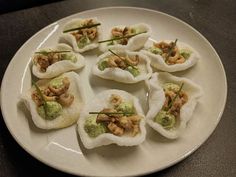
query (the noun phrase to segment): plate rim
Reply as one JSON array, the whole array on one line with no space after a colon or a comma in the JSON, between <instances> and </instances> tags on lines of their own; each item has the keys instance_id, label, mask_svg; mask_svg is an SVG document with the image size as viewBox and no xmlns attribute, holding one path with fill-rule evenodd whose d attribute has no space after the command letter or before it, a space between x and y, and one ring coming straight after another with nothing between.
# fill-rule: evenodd
<instances>
[{"instance_id":1,"label":"plate rim","mask_svg":"<svg viewBox=\"0 0 236 177\"><path fill-rule=\"evenodd\" d=\"M206 37L204 36L197 30L183 20L171 15L161 11L152 9L134 6L111 6L107 7L95 8L82 11L66 16L55 21L44 27L31 36L29 39L24 42L11 59L4 73L1 85L0 101L1 107L2 116L8 130L13 138L17 143L22 148L35 159L46 165L55 169L59 171L74 175L83 175L90 176L90 175L79 172L70 171L70 170L64 167L60 167L60 165L56 165L52 163L47 162L44 158L39 155L35 153L18 139L16 135L14 134L14 130L10 129L5 113L3 95L4 91L5 93L4 88L6 84L7 76L10 71L8 70L14 61L15 56L23 49L28 42L29 42L36 36L43 31L58 23L59 22L78 15L95 11L100 11L112 9L128 9L145 11L162 15L172 19L186 26L192 30L207 43L217 57L220 67L223 72L223 76L224 82L223 84L225 88L225 92L223 96L223 100L221 110L220 110L213 129L211 131L206 137L205 139L198 144L187 153L165 166L148 171L142 172L144 173L135 174L135 176L140 175L145 175L157 172L170 167L185 159L194 152L209 139L210 136L212 135L220 121L225 110L226 102L227 102L228 88L227 78L223 63L220 57L215 49L212 44L208 41ZM130 176L132 175L127 175Z\"/></svg>"}]
</instances>

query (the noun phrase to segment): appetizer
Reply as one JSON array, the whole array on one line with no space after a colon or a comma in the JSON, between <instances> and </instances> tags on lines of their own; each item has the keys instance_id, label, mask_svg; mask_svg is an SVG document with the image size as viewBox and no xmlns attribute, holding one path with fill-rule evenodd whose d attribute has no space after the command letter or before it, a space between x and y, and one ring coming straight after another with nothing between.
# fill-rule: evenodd
<instances>
[{"instance_id":1,"label":"appetizer","mask_svg":"<svg viewBox=\"0 0 236 177\"><path fill-rule=\"evenodd\" d=\"M81 113L81 117L78 121L78 131L81 139L85 147L89 149L104 145L106 145L114 143L120 146L132 146L140 144L145 140L146 133L144 117L142 109L137 98L126 92L121 90L107 90L102 92L97 95L86 105Z\"/></svg>"},{"instance_id":2,"label":"appetizer","mask_svg":"<svg viewBox=\"0 0 236 177\"><path fill-rule=\"evenodd\" d=\"M141 51L148 56L150 57L151 63L152 66L160 70L169 72L173 72L185 70L191 67L196 64L199 58L198 52L188 45L184 43L180 42L179 43L177 39L174 41L168 41L154 42L151 46L150 42L145 45L145 50Z\"/></svg>"},{"instance_id":3,"label":"appetizer","mask_svg":"<svg viewBox=\"0 0 236 177\"><path fill-rule=\"evenodd\" d=\"M80 111L83 105L84 99L82 87L79 85L80 83L79 75L74 72L69 72L50 80L40 80L32 85L32 88L24 95L22 97L25 103L31 114L34 124L38 127L42 129L54 129L63 128L71 125L76 122L80 114Z\"/></svg>"},{"instance_id":4,"label":"appetizer","mask_svg":"<svg viewBox=\"0 0 236 177\"><path fill-rule=\"evenodd\" d=\"M191 118L198 100L202 96L202 91L200 87L189 79L176 77L168 73L154 73L151 78L147 83L149 90L149 110L146 116L148 125L149 125L155 130L167 138L172 139L178 138L182 132L185 128L187 123Z\"/></svg>"},{"instance_id":5,"label":"appetizer","mask_svg":"<svg viewBox=\"0 0 236 177\"><path fill-rule=\"evenodd\" d=\"M57 46L50 48L48 48L42 49L34 53L32 60L33 65L32 70L32 72L36 77L41 78L52 78L57 76L61 74L72 70L76 70L83 67L85 65L85 61L83 56L79 54L73 52L71 47L65 44L58 44Z\"/></svg>"},{"instance_id":6,"label":"appetizer","mask_svg":"<svg viewBox=\"0 0 236 177\"><path fill-rule=\"evenodd\" d=\"M106 51L109 49L115 49L120 48L129 50L133 51L141 49L144 45L150 36L151 30L151 29L147 24L141 23L139 24L137 24L129 26L116 26L111 29L108 34L103 36L99 36L100 50L105 52Z\"/></svg>"},{"instance_id":7,"label":"appetizer","mask_svg":"<svg viewBox=\"0 0 236 177\"><path fill-rule=\"evenodd\" d=\"M83 19L77 18L79 19L74 19L68 22L65 26L63 30L63 34L59 37L59 43L65 43L71 46L77 52L81 53L98 47L98 37L100 34L100 27L101 23L98 22L97 18L93 18Z\"/></svg>"},{"instance_id":8,"label":"appetizer","mask_svg":"<svg viewBox=\"0 0 236 177\"><path fill-rule=\"evenodd\" d=\"M122 50L118 51L119 50L114 51L110 49L109 50L109 51L105 53L100 56L99 57L96 64L94 65L92 69L92 73L102 78L116 81L126 83L136 83L149 78L150 77L152 73L152 68L151 70L149 58L139 52L134 52Z\"/></svg>"}]
</instances>

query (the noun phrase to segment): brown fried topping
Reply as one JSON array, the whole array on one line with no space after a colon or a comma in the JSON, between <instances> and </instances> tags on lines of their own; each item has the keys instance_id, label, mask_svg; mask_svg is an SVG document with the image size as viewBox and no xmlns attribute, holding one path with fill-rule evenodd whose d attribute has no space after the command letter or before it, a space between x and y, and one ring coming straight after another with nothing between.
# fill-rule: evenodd
<instances>
[{"instance_id":1,"label":"brown fried topping","mask_svg":"<svg viewBox=\"0 0 236 177\"><path fill-rule=\"evenodd\" d=\"M182 55L181 56L179 50L177 46L174 46L174 47L170 54L169 55L170 50L173 45L174 42L168 43L161 41L163 42L155 43L154 42L153 46L158 48L162 50L163 53L161 54L166 63L169 65L184 63L186 60Z\"/></svg>"},{"instance_id":2,"label":"brown fried topping","mask_svg":"<svg viewBox=\"0 0 236 177\"><path fill-rule=\"evenodd\" d=\"M179 95L180 96L177 96L174 102L169 111L171 111L169 112L175 116L175 117L179 117L181 107L188 101L188 95L183 91L181 91ZM168 109L169 105L175 97L177 93L178 92L175 92L170 90L166 90L165 93L165 99L166 97L165 102L163 107L164 111L166 109Z\"/></svg>"},{"instance_id":3,"label":"brown fried topping","mask_svg":"<svg viewBox=\"0 0 236 177\"><path fill-rule=\"evenodd\" d=\"M74 99L74 96L71 94L67 92L69 88L70 84L70 82L68 78L66 77L64 77L62 81L63 85L61 87L57 88L53 87L54 86L49 85L45 88L40 88L42 94L45 101L56 101L62 105L63 106L69 106L73 103ZM36 103L37 106L41 106L44 103L40 96L36 90L35 89L31 95L32 100Z\"/></svg>"}]
</instances>

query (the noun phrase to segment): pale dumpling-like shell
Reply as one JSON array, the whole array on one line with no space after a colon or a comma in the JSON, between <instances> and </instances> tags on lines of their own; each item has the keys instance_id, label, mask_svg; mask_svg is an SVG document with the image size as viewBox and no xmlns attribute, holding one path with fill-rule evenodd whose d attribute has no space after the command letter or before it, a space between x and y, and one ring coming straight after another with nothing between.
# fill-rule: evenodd
<instances>
[{"instance_id":1,"label":"pale dumpling-like shell","mask_svg":"<svg viewBox=\"0 0 236 177\"><path fill-rule=\"evenodd\" d=\"M78 132L80 136L81 140L83 144L87 149L91 149L97 147L105 145L113 144L114 143L120 146L133 146L141 144L145 139L146 136L145 121L144 122L145 117L142 109L138 99L132 95L127 92L121 90L111 89L112 90L107 90L102 92L98 94L89 102L85 106L81 113L80 119L78 121ZM122 97L123 100L129 102L133 103L134 107L136 110L137 114L143 117L140 122L140 133L133 137L131 136L116 136L110 133L105 133L100 135L95 138L93 138L89 137L87 133L85 132L84 127L85 121L88 116L90 116L89 112L98 111L98 112L105 108L110 107L111 107L109 100L112 94L116 94Z\"/></svg>"},{"instance_id":2,"label":"pale dumpling-like shell","mask_svg":"<svg viewBox=\"0 0 236 177\"><path fill-rule=\"evenodd\" d=\"M99 61L111 55L114 55L110 52L107 52L98 57L98 59L96 63L93 67L92 69L92 73L102 78L116 81L124 83L136 83L147 79L151 77L152 71L152 69L150 65L150 61L148 57L139 52L126 51L122 50L114 50L115 53L122 56L122 55L126 55L131 57L137 55L139 56L140 60L139 64L137 65L140 71L140 73L138 76L134 77L129 71L123 70L119 68L107 68L104 70L103 71L99 70L98 65Z\"/></svg>"},{"instance_id":3,"label":"pale dumpling-like shell","mask_svg":"<svg viewBox=\"0 0 236 177\"><path fill-rule=\"evenodd\" d=\"M73 61L65 60L59 61L47 67L46 72L41 72L38 66L35 65L33 61L32 72L36 77L43 79L47 79L55 77L66 72L79 69L85 66L85 60L83 56L78 53L75 53L73 52L71 47L65 44L59 44L54 47L47 48L41 49L38 51L47 50L52 50L61 51L66 50L70 51L76 55L77 61L76 63L72 62Z\"/></svg>"},{"instance_id":4,"label":"pale dumpling-like shell","mask_svg":"<svg viewBox=\"0 0 236 177\"><path fill-rule=\"evenodd\" d=\"M85 46L83 48L79 48L77 44L77 42L75 38L72 34L67 33L63 33L63 34L59 36L59 38L58 42L61 43L65 43L71 46L76 52L83 53L83 52L97 48L99 46L98 42L98 38L101 34L100 26L97 26L98 37L92 43ZM77 28L81 23L82 22L87 19L75 18L77 19L72 19L72 20L66 23L63 29L63 31L68 29ZM93 19L95 23L99 23L96 17L92 18L87 18L89 19Z\"/></svg>"},{"instance_id":5,"label":"pale dumpling-like shell","mask_svg":"<svg viewBox=\"0 0 236 177\"><path fill-rule=\"evenodd\" d=\"M177 77L170 74L168 73L162 72L160 73L154 73L151 78L151 79L147 81L147 85L149 89L149 110L147 113L146 118L147 124L151 126L154 130L158 131L159 133L167 138L171 139L175 139L179 137L185 128L187 124L187 123L191 118L194 111L196 105L199 99L202 95L202 88L190 80L189 79ZM153 120L164 104L165 100L165 94L163 90L162 85L166 83L174 83L180 85L184 82L183 90L187 92L188 97L188 101L183 105L180 111L180 116L179 125L176 127L172 129L168 130L163 128L160 124L153 121Z\"/></svg>"},{"instance_id":6,"label":"pale dumpling-like shell","mask_svg":"<svg viewBox=\"0 0 236 177\"><path fill-rule=\"evenodd\" d=\"M125 49L133 51L141 49L147 41L150 36L151 32L151 30L150 26L144 23L139 23L141 24L137 24L129 26L129 27L133 28L137 28L141 31L146 31L148 32L144 33L131 37L128 41L127 45L116 44L114 45L106 45L110 42L101 43L99 47L100 50L104 52L108 50L109 49ZM115 26L110 29L110 30L102 33L104 34L99 36L99 41L110 39L111 39L111 30L116 27L123 28L126 26L124 25L118 25L120 26Z\"/></svg>"},{"instance_id":7,"label":"pale dumpling-like shell","mask_svg":"<svg viewBox=\"0 0 236 177\"><path fill-rule=\"evenodd\" d=\"M37 107L35 103L32 99L31 96L32 92L34 89L33 87L29 90L23 95L22 94L22 98L26 106L29 110L31 114L32 118L33 121L36 126L42 129L55 129L67 127L75 123L78 119L80 115L80 110L81 110L83 106L85 101L83 89L80 83L80 79L79 75L74 72L68 72L58 77L68 77L68 78L70 82L70 86L68 90L68 93L72 94L74 96L74 100L72 104L68 107L63 107L63 111L61 115L52 120L47 120L39 116L38 112L37 111ZM51 81L49 80L40 80L36 83L39 87L46 86Z\"/></svg>"},{"instance_id":8,"label":"pale dumpling-like shell","mask_svg":"<svg viewBox=\"0 0 236 177\"><path fill-rule=\"evenodd\" d=\"M165 61L162 56L158 54L154 54L147 50L147 49L153 45L151 41L148 41L144 47L145 49L141 51L151 59L151 65L157 69L168 72L175 72L185 70L191 67L196 64L200 57L197 51L187 44L182 42L177 41L177 47L180 49L178 50L185 49L186 49L192 52L190 56L184 63L178 64L168 65ZM172 41L169 40L161 40L168 43Z\"/></svg>"}]
</instances>

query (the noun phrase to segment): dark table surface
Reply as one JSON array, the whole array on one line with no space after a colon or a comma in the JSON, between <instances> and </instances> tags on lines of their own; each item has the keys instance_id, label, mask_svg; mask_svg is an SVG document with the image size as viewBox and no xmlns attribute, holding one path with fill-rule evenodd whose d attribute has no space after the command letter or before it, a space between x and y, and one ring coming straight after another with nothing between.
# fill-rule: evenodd
<instances>
[{"instance_id":1,"label":"dark table surface","mask_svg":"<svg viewBox=\"0 0 236 177\"><path fill-rule=\"evenodd\" d=\"M195 28L207 38L216 50L221 58L226 72L228 83L228 94L226 106L221 120L215 131L203 145L189 157L177 164L169 168L155 174L159 176L169 176L196 177L207 176L211 177L230 176L236 176L236 111L235 107L236 103L236 25L236 1L232 0L223 0L219 1L215 0L185 0L181 1L171 0L98 0L84 0L72 1L68 0L23 10L0 15L0 78L2 79L7 66L13 56L23 43L39 30L53 22L71 14L90 9L108 6L132 6L148 8L164 12L174 16L186 22ZM21 148L15 141L10 134L1 115L0 124L0 176L14 177L19 176L71 176L47 166L32 157Z\"/></svg>"}]
</instances>

